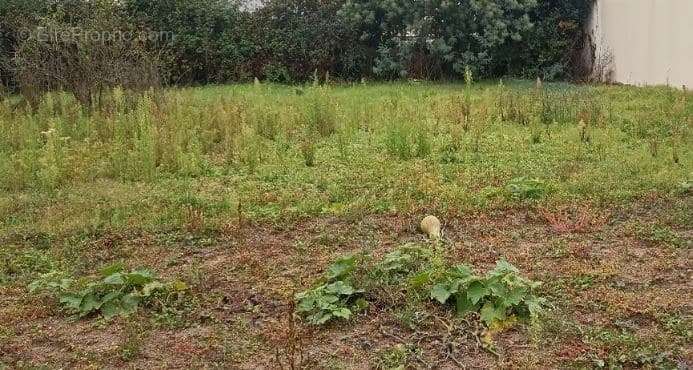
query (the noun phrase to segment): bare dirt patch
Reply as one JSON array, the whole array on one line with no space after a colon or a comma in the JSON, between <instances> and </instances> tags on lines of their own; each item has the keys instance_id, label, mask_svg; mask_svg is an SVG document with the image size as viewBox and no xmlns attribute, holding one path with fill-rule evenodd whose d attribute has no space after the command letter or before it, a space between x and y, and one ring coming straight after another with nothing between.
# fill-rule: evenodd
<instances>
[{"instance_id":1,"label":"bare dirt patch","mask_svg":"<svg viewBox=\"0 0 693 370\"><path fill-rule=\"evenodd\" d=\"M405 303L375 305L349 323L339 322L320 329L297 324L292 328L288 320L293 294L310 286L332 260L345 254L364 251L377 257L407 242L426 242L416 230L417 216L368 216L360 220L325 218L278 225L249 223L207 235L126 233L95 238L82 257L85 272L92 272L105 263L120 259L133 266L149 266L163 276L181 278L190 284L195 303L175 324L162 324L143 311L136 317L105 322L94 319L70 321L47 301L30 296L22 286L3 286L0 313L0 362L14 368L45 365L49 367L170 368L230 367L235 368L288 368L291 363L320 368L369 368L403 358L407 366L425 368L495 368L502 367L550 368L576 365L591 366L604 362L629 367L658 366L667 362L692 367L691 320L693 297L691 283L691 248L646 242L629 230L633 221L665 224L688 244L692 225L670 218L673 210L690 209L690 197L670 202L642 202L626 209L591 210L609 219L582 215L581 219L600 219L588 227L558 228L544 216L547 211L531 208L460 215L441 215L449 260L467 263L483 272L504 257L532 279L546 282L542 291L553 305L539 327L516 326L491 336L472 316L462 321L431 303L424 312Z\"/></svg>"}]
</instances>

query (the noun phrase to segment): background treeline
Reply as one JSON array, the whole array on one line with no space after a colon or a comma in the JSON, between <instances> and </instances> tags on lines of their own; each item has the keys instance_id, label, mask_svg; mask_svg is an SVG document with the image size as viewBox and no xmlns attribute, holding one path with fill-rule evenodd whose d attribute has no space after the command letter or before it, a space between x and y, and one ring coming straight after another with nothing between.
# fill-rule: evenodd
<instances>
[{"instance_id":1,"label":"background treeline","mask_svg":"<svg viewBox=\"0 0 693 370\"><path fill-rule=\"evenodd\" d=\"M298 82L325 75L341 80L414 78L429 79L460 79L467 67L480 77L510 76L553 79L579 78L583 72L576 61L584 42L584 27L591 9L591 0L268 0L251 12L239 0L3 0L0 4L0 77L4 86L17 87L34 72L33 83L63 88L73 76L89 72L96 79L106 79L105 86L143 83L136 76L144 74L146 83L196 84L251 80L255 77L276 82ZM120 41L119 45L106 47L93 40L47 40L31 36L38 30L67 30L71 27L110 31L116 30L159 31L176 36ZM59 70L62 75L59 82L52 76ZM150 74L153 68L161 73L155 78ZM109 69L112 64L117 66L115 72ZM136 66L133 71L127 70L131 64Z\"/></svg>"}]
</instances>

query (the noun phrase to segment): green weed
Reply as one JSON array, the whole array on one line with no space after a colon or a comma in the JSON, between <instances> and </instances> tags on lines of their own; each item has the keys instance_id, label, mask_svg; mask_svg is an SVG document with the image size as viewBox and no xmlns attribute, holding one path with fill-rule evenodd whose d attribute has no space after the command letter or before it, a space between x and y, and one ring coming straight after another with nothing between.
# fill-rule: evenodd
<instances>
[{"instance_id":1,"label":"green weed","mask_svg":"<svg viewBox=\"0 0 693 370\"><path fill-rule=\"evenodd\" d=\"M662 245L676 248L680 248L686 246L686 241L679 236L670 228L666 226L654 224L649 224L647 225L639 225L636 229L636 235L642 240L655 245Z\"/></svg>"},{"instance_id":2,"label":"green weed","mask_svg":"<svg viewBox=\"0 0 693 370\"><path fill-rule=\"evenodd\" d=\"M516 317L535 320L546 304L544 299L535 294L540 284L521 277L517 269L504 260L499 261L495 269L483 276L475 275L470 266L462 265L446 269L444 260L438 250L412 245L406 245L387 254L379 261L367 264L354 256L342 258L329 267L324 277L316 287L296 295L297 312L307 317L308 323L320 325L337 318L350 319L354 310L361 310L367 306L369 301L378 301L380 305L411 305L415 302L421 303L430 298L444 304L453 302L459 315L469 312L479 312L481 318L488 326L501 324ZM405 314L403 320L409 320ZM363 287L358 289L353 286Z\"/></svg>"},{"instance_id":3,"label":"green weed","mask_svg":"<svg viewBox=\"0 0 693 370\"><path fill-rule=\"evenodd\" d=\"M541 180L524 177L520 177L512 180L506 187L512 198L519 200L536 200L542 198L546 191L546 184Z\"/></svg>"},{"instance_id":4,"label":"green weed","mask_svg":"<svg viewBox=\"0 0 693 370\"><path fill-rule=\"evenodd\" d=\"M398 344L400 345L392 346L380 351L377 356L374 366L375 369L389 370L398 369L405 369L409 363L412 350L403 344Z\"/></svg>"}]
</instances>

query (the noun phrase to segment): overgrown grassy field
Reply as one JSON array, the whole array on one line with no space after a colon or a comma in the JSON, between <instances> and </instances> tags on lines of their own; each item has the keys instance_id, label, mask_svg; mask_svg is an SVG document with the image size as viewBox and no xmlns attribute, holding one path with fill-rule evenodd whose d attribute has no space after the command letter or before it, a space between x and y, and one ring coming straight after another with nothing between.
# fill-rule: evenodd
<instances>
[{"instance_id":1,"label":"overgrown grassy field","mask_svg":"<svg viewBox=\"0 0 693 370\"><path fill-rule=\"evenodd\" d=\"M693 100L690 93L664 88L600 87L514 81L459 84L404 83L290 87L260 84L177 89L137 96L115 90L98 111L86 112L65 95L51 95L34 112L7 98L0 108L0 368L69 367L291 368L292 364L313 368L480 367L692 367L691 257L693 162ZM463 317L435 301L432 286L446 278L449 266L467 264L482 276L502 259L519 268L519 275L544 283L531 291L545 300L540 314L523 321L515 307L493 321L482 307ZM348 283L365 288L351 293L368 302L346 320L331 320L322 326L294 320L295 294L317 286L333 261L348 255L359 256ZM120 293L133 288L142 307L93 305L85 309L85 294L100 297L115 286ZM416 230L419 220L430 213L443 220L444 238L431 243ZM143 296L143 287L158 278L130 271L144 266L161 278L161 291ZM88 285L112 264L104 284ZM70 306L79 287L83 303ZM63 278L71 288L58 286Z\"/></svg>"}]
</instances>

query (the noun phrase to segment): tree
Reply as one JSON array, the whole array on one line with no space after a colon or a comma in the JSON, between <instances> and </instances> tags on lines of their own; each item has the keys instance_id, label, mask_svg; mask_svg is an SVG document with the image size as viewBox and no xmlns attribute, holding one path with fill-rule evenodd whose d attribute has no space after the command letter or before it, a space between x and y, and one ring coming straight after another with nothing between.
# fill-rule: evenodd
<instances>
[{"instance_id":1,"label":"tree","mask_svg":"<svg viewBox=\"0 0 693 370\"><path fill-rule=\"evenodd\" d=\"M543 0L530 14L534 27L525 31L523 35L523 43L510 43L505 46L501 57L496 60L497 70L514 75L529 78L540 76L548 80L570 78L580 78L589 71L581 70L581 66L579 54L586 43L586 34L585 30L594 5L594 0Z\"/></svg>"},{"instance_id":2,"label":"tree","mask_svg":"<svg viewBox=\"0 0 693 370\"><path fill-rule=\"evenodd\" d=\"M22 25L23 37L18 38L10 69L22 95L35 107L45 93L58 90L70 93L86 107L91 108L102 102L102 97L116 86L131 90L143 90L160 85L160 68L156 53L149 49L147 43L123 14L118 2L109 0L93 1L76 0L51 3L46 15L37 16L33 21Z\"/></svg>"},{"instance_id":3,"label":"tree","mask_svg":"<svg viewBox=\"0 0 693 370\"><path fill-rule=\"evenodd\" d=\"M242 11L238 0L125 0L125 8L132 20L142 26L171 36L157 40L156 45L168 52L166 63L174 83L218 83L248 78L247 63L256 50L248 31L249 14Z\"/></svg>"},{"instance_id":4,"label":"tree","mask_svg":"<svg viewBox=\"0 0 693 370\"><path fill-rule=\"evenodd\" d=\"M461 76L468 67L477 73L488 74L489 68L501 47L509 41L521 41L523 33L532 28L530 13L537 5L535 0L427 0L423 1L407 0L348 0L341 14L362 32L361 39L378 52L374 68L374 73L388 77L395 75L430 78Z\"/></svg>"},{"instance_id":5,"label":"tree","mask_svg":"<svg viewBox=\"0 0 693 370\"><path fill-rule=\"evenodd\" d=\"M253 14L253 29L251 34L255 35L258 48L256 73L272 80L283 81L302 81L311 78L316 70L321 76L327 72L346 79L360 78L363 74L369 58L366 48L359 43L358 36L340 16L339 11L344 4L344 0L269 0Z\"/></svg>"},{"instance_id":6,"label":"tree","mask_svg":"<svg viewBox=\"0 0 693 370\"><path fill-rule=\"evenodd\" d=\"M16 81L14 77L13 64L13 59L21 38L25 36L22 30L28 25L34 24L41 15L47 14L49 6L49 2L45 0L38 0L30 2L23 0L5 0L0 3L0 85L13 89L16 87Z\"/></svg>"}]
</instances>

